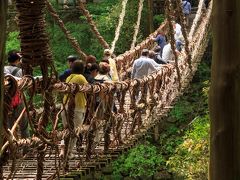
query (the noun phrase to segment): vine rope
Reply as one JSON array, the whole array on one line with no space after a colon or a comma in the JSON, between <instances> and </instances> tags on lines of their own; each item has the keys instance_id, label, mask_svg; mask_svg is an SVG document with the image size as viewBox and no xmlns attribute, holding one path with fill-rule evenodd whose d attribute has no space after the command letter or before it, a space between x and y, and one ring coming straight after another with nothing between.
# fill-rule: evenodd
<instances>
[{"instance_id":1,"label":"vine rope","mask_svg":"<svg viewBox=\"0 0 240 180\"><path fill-rule=\"evenodd\" d=\"M182 33L184 38L185 44L184 46L186 55L187 55L187 61L189 65L190 70L192 69L191 60L191 55L189 47L189 42L187 32L186 24L186 20L185 20L182 8L182 3L181 5L182 1L180 0L176 0L176 9L177 7L176 11L177 15L178 16L180 20L180 24L182 28Z\"/></svg>"},{"instance_id":2,"label":"vine rope","mask_svg":"<svg viewBox=\"0 0 240 180\"><path fill-rule=\"evenodd\" d=\"M189 37L188 36L189 40L192 40L194 32L195 32L197 25L201 17L203 11L202 11L204 3L204 0L200 0L198 5L198 9L195 17L193 21L193 23L190 30Z\"/></svg>"},{"instance_id":3,"label":"vine rope","mask_svg":"<svg viewBox=\"0 0 240 180\"><path fill-rule=\"evenodd\" d=\"M122 9L121 13L119 17L119 20L118 25L115 32L115 36L113 41L111 45L111 52L113 53L115 49L116 42L118 41L120 35L120 31L123 24L124 19L126 12L126 7L128 0L123 0L122 3Z\"/></svg>"},{"instance_id":4,"label":"vine rope","mask_svg":"<svg viewBox=\"0 0 240 180\"><path fill-rule=\"evenodd\" d=\"M89 12L85 7L82 1L80 0L78 0L79 4L79 8L80 10L86 18L91 28L92 32L94 32L94 33L102 46L104 47L102 48L108 49L110 48L109 45L104 39L101 35L97 28L96 24L95 23L92 18L92 17Z\"/></svg>"},{"instance_id":5,"label":"vine rope","mask_svg":"<svg viewBox=\"0 0 240 180\"><path fill-rule=\"evenodd\" d=\"M69 30L68 31L64 24L64 23L59 16L49 1L49 0L45 1L47 2L47 8L50 14L53 18L58 24L60 28L61 29L72 46L80 56L81 58L82 56L83 60L85 60L87 56L81 49L78 42L77 41L71 34Z\"/></svg>"},{"instance_id":6,"label":"vine rope","mask_svg":"<svg viewBox=\"0 0 240 180\"><path fill-rule=\"evenodd\" d=\"M173 51L175 63L176 68L177 72L178 79L179 89L181 89L181 77L179 68L178 63L178 56L175 49L176 49L176 47L175 42L176 44L174 37L174 31L172 21L172 16L171 18L170 14L172 11L172 7L171 0L167 0L165 1L166 3L166 11L165 15L166 14L169 26L170 42L172 51Z\"/></svg>"},{"instance_id":7,"label":"vine rope","mask_svg":"<svg viewBox=\"0 0 240 180\"><path fill-rule=\"evenodd\" d=\"M136 43L137 37L139 30L140 26L141 18L143 7L144 0L139 0L138 15L137 22L134 28L135 32L134 30L133 40L131 46L131 50L134 49Z\"/></svg>"}]
</instances>

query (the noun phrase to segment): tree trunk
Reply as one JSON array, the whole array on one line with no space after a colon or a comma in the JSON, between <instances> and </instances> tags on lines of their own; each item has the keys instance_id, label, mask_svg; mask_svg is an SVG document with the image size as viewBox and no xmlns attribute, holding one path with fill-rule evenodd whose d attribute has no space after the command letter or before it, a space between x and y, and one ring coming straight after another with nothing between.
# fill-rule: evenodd
<instances>
[{"instance_id":1,"label":"tree trunk","mask_svg":"<svg viewBox=\"0 0 240 180\"><path fill-rule=\"evenodd\" d=\"M3 119L3 100L4 90L3 81L4 77L3 75L3 71L5 56L5 50L6 32L6 28L7 14L8 4L8 0L1 0L0 5L0 24L1 22L0 29L0 82L1 80L0 85L0 148L2 147L2 143L3 139L2 140Z\"/></svg>"},{"instance_id":2,"label":"tree trunk","mask_svg":"<svg viewBox=\"0 0 240 180\"><path fill-rule=\"evenodd\" d=\"M214 0L213 11L213 53L212 76L210 94L210 106L211 128L210 166L210 180L236 180L240 178L240 32L240 0Z\"/></svg>"},{"instance_id":3,"label":"tree trunk","mask_svg":"<svg viewBox=\"0 0 240 180\"><path fill-rule=\"evenodd\" d=\"M148 16L149 30L149 34L153 32L154 31L153 24L153 0L148 0Z\"/></svg>"}]
</instances>

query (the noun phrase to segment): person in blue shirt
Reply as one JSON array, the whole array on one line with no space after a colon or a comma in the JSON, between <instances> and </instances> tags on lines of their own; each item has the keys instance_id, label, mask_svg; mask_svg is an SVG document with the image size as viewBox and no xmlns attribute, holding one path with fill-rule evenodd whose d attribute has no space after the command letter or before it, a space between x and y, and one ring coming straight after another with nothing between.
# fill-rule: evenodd
<instances>
[{"instance_id":1,"label":"person in blue shirt","mask_svg":"<svg viewBox=\"0 0 240 180\"><path fill-rule=\"evenodd\" d=\"M157 37L155 38L152 37L152 41L153 39L158 45L161 49L160 52L161 57L162 55L162 51L164 47L167 43L166 42L166 37L164 31L160 30L159 29Z\"/></svg>"},{"instance_id":2,"label":"person in blue shirt","mask_svg":"<svg viewBox=\"0 0 240 180\"><path fill-rule=\"evenodd\" d=\"M74 61L78 60L79 59L78 56L74 55L69 55L67 58L69 69L65 70L59 77L59 80L63 82L65 82L65 80L68 79L66 78L70 76L72 72L71 67Z\"/></svg>"},{"instance_id":3,"label":"person in blue shirt","mask_svg":"<svg viewBox=\"0 0 240 180\"><path fill-rule=\"evenodd\" d=\"M191 13L191 3L187 1L189 0L183 0L182 3L182 7L184 15L186 19L186 24L188 28L189 25L189 16Z\"/></svg>"}]
</instances>

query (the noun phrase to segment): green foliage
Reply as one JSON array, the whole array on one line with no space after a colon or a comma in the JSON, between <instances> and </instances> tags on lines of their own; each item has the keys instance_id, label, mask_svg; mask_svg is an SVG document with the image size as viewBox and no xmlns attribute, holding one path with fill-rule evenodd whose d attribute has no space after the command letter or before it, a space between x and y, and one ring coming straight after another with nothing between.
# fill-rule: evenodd
<instances>
[{"instance_id":1,"label":"green foliage","mask_svg":"<svg viewBox=\"0 0 240 180\"><path fill-rule=\"evenodd\" d=\"M8 34L6 45L6 52L10 51L11 50L15 49L19 50L20 48L20 42L18 36L19 36L19 32L15 31L11 32Z\"/></svg>"},{"instance_id":2,"label":"green foliage","mask_svg":"<svg viewBox=\"0 0 240 180\"><path fill-rule=\"evenodd\" d=\"M171 117L176 119L178 122L182 122L186 121L186 115L189 115L192 111L193 113L193 106L191 106L191 103L186 100L184 100L182 101L177 103L174 107L170 113L170 115Z\"/></svg>"},{"instance_id":3,"label":"green foliage","mask_svg":"<svg viewBox=\"0 0 240 180\"><path fill-rule=\"evenodd\" d=\"M68 41L65 37L64 33L62 32L58 26L54 26L53 29L49 29L51 40L50 39L51 46L56 64L57 65L59 64L56 62L61 62L61 64L66 64L66 57L71 54L76 54L75 50L72 47ZM81 26L78 24L69 22L65 24L67 29L69 29L72 35L72 36L76 38L80 44L80 47L83 47L87 49L89 46L89 40L88 42L90 32L88 27L86 26L88 25L81 25ZM85 32L83 33L78 33L80 32Z\"/></svg>"},{"instance_id":4,"label":"green foliage","mask_svg":"<svg viewBox=\"0 0 240 180\"><path fill-rule=\"evenodd\" d=\"M198 179L200 180L207 179L208 170L209 148L209 127L210 129L209 120L209 115L206 115L202 117L197 117L191 125L191 129L187 132L186 133L184 137L184 142L179 145L175 150L175 154L168 159L167 164L169 171L176 175L178 177L182 177L185 179Z\"/></svg>"},{"instance_id":5,"label":"green foliage","mask_svg":"<svg viewBox=\"0 0 240 180\"><path fill-rule=\"evenodd\" d=\"M102 0L100 7L98 4L97 7L95 3L88 3L87 8L91 13L92 14L96 15L100 15L107 14L111 12L113 6L117 4L115 3L119 3L119 0L111 1L113 0L104 0L103 2Z\"/></svg>"},{"instance_id":6,"label":"green foliage","mask_svg":"<svg viewBox=\"0 0 240 180\"><path fill-rule=\"evenodd\" d=\"M121 12L121 1L108 1L104 1L96 6L96 4L88 3L87 7L96 23L98 29L100 33L109 44L111 43L114 37L115 29L117 25L120 12ZM87 22L85 16L80 16L78 20L72 21L65 24L67 28L71 33L78 41L82 50L87 54L92 54L96 56L98 60L101 60L102 56L103 49L99 42L95 36L91 31L90 27ZM52 24L47 31L50 33L51 41L50 40L53 53L56 66L59 71L65 66L61 66L61 64L64 64L66 57L70 54L76 54L75 50L71 46L57 25ZM120 36L119 40L116 45L116 54L122 53L128 49L131 43L133 30L134 25L137 14L136 12L137 8L133 8L136 10L131 13L127 13L132 9L128 7L124 23L121 31L123 32ZM132 7L136 2L130 2L130 7ZM139 37L142 37L140 32Z\"/></svg>"},{"instance_id":7,"label":"green foliage","mask_svg":"<svg viewBox=\"0 0 240 180\"><path fill-rule=\"evenodd\" d=\"M145 175L143 176L149 176L153 175L156 171L158 169L164 165L164 160L163 156L159 155L156 147L148 143L145 144L139 145L135 148L131 150L130 151L128 155L122 155L118 160L113 163L113 166L114 174L129 174L129 176L134 177Z\"/></svg>"},{"instance_id":8,"label":"green foliage","mask_svg":"<svg viewBox=\"0 0 240 180\"><path fill-rule=\"evenodd\" d=\"M174 175L176 179L197 179L201 180L208 179L208 171L209 149L209 132L210 126L209 122L208 99L209 83L208 79L210 74L209 65L208 67L204 61L201 65L197 74L196 74L198 81L192 85L192 89L188 92L190 92L189 98L183 97L184 101L189 100L188 106L184 106L180 109L178 105L181 101L179 102L170 114L175 118L183 120L188 118L190 116L194 117L190 124L188 125L186 130L182 129L179 135L181 134L184 135L180 137L182 143L177 143L178 140L174 138L176 135L171 136L165 139L167 141L162 141L163 145L168 144L169 141L176 145L174 151L170 151L166 147L165 149L170 155L167 161L167 166L168 170ZM192 109L188 110L185 109Z\"/></svg>"},{"instance_id":9,"label":"green foliage","mask_svg":"<svg viewBox=\"0 0 240 180\"><path fill-rule=\"evenodd\" d=\"M156 15L153 17L153 21L154 27L155 29L159 27L159 25L163 23L165 18L166 17L162 14L158 15Z\"/></svg>"},{"instance_id":10,"label":"green foliage","mask_svg":"<svg viewBox=\"0 0 240 180\"><path fill-rule=\"evenodd\" d=\"M171 125L160 137L159 143L160 145L160 149L162 153L166 156L169 156L175 152L175 148L180 144L183 142L181 135L181 132L177 126L173 125Z\"/></svg>"}]
</instances>

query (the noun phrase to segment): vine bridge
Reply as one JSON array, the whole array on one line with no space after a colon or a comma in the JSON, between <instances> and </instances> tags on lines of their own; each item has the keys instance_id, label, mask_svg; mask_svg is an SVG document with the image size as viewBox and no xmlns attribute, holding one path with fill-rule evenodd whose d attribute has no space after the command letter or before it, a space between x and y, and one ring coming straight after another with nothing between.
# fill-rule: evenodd
<instances>
[{"instance_id":1,"label":"vine bridge","mask_svg":"<svg viewBox=\"0 0 240 180\"><path fill-rule=\"evenodd\" d=\"M56 75L45 27L46 27L44 16L46 7L61 28L69 41L84 60L87 56L81 49L77 41L73 38L56 12L47 0L16 0L16 4L18 16L18 23L20 30L21 47L23 58L23 70L26 75L18 81L10 76L5 77L4 124L4 131L5 143L1 150L0 179L80 179L88 176L92 172L105 166L113 159L117 158L119 154L130 149L135 146L139 139L143 138L147 133L155 128L168 113L174 103L191 81L206 48L209 39L208 35L212 10L212 0L207 10L203 9L204 0L200 0L191 28L187 30L181 8L181 0L177 0L176 8L171 0L166 0L166 19L163 24L144 41L135 46L135 41L131 49L123 54L115 57L121 81L111 83L107 82L93 85L88 84L83 86L58 82ZM185 50L179 57L175 57L175 64L165 64L157 71L142 79L127 79L134 60L139 57L143 48L152 49L155 45L151 38L156 36L160 29L165 29L173 36L172 16L173 12L180 20L185 40ZM59 156L59 146L61 139L69 140L69 136L76 136L72 126L74 114L74 105L68 107L68 117L69 126L62 130L58 128L59 116L62 110L56 105L56 97L65 94L69 94L70 98L74 98L77 92L84 92L89 96L88 103L88 123L83 125L81 132L80 142L74 150L74 156L71 160L66 156L63 160ZM8 130L7 125L7 119L10 108L11 98L18 88L21 92L25 103L25 107L21 115L26 112L33 135L30 139L17 139L14 132L22 116L17 119L12 129ZM81 10L90 24L93 31L104 48L110 48L114 51L114 47L121 28L121 22L116 31L116 41L110 46L99 33L93 20L83 4L79 1ZM33 99L35 94L42 94L43 109L37 111ZM40 67L42 72L42 79L30 77L34 67ZM31 150L23 157L16 158L16 154L26 146ZM135 99L136 93L144 91L147 86L146 96L141 96L140 102ZM123 0L123 10L118 21L124 20L124 8L128 0ZM95 105L96 98L101 100L96 110ZM175 48L174 38L171 38L171 47ZM112 111L112 104L116 104L116 111ZM52 128L50 132L45 129L50 124Z\"/></svg>"}]
</instances>

